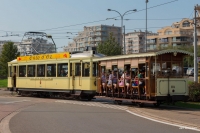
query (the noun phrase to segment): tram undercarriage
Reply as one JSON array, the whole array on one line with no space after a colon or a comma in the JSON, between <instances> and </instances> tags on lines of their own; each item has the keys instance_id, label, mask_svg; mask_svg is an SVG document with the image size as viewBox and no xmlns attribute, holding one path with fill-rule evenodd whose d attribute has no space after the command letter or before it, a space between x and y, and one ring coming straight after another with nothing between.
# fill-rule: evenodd
<instances>
[{"instance_id":1,"label":"tram undercarriage","mask_svg":"<svg viewBox=\"0 0 200 133\"><path fill-rule=\"evenodd\" d=\"M27 89L23 88L22 90L22 88L18 88L17 91L19 95L24 96L28 96L45 97L59 98L66 99L80 99L85 100L85 99L90 101L91 100L93 99L96 94L96 92L94 91L75 90L67 90L51 89L37 89L31 88L33 89L29 88Z\"/></svg>"}]
</instances>

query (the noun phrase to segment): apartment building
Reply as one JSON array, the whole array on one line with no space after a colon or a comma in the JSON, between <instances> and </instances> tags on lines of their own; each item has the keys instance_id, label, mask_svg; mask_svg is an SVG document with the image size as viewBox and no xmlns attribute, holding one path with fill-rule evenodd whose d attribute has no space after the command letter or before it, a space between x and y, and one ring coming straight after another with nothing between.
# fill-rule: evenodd
<instances>
[{"instance_id":1,"label":"apartment building","mask_svg":"<svg viewBox=\"0 0 200 133\"><path fill-rule=\"evenodd\" d=\"M125 36L125 40L126 54L137 53L144 52L145 42L145 32L139 31L133 31L135 32L126 33Z\"/></svg>"},{"instance_id":2,"label":"apartment building","mask_svg":"<svg viewBox=\"0 0 200 133\"><path fill-rule=\"evenodd\" d=\"M42 38L30 38L23 40L18 46L18 50L20 53L20 55L35 54L51 53L55 53L56 51L55 45L47 40Z\"/></svg>"},{"instance_id":3,"label":"apartment building","mask_svg":"<svg viewBox=\"0 0 200 133\"><path fill-rule=\"evenodd\" d=\"M84 51L84 49L86 46L90 46L94 47L98 46L98 44L104 41L106 41L109 36L109 35L112 31L113 35L114 38L115 36L115 41L119 43L120 44L122 38L121 33L121 27L117 27L113 25L114 26L102 25L98 25L94 26L87 26L89 27L84 26L84 30L80 32L79 32L77 36L73 38L73 41L68 43L68 46L64 47L63 48L64 51L72 52L73 51Z\"/></svg>"},{"instance_id":4,"label":"apartment building","mask_svg":"<svg viewBox=\"0 0 200 133\"><path fill-rule=\"evenodd\" d=\"M186 18L185 18L178 22L174 22L171 26L167 26L162 28L157 31L159 33L154 35L150 34L147 35L147 49L148 51L152 51L158 49L170 46L174 47L185 46L192 46L193 44L193 20Z\"/></svg>"}]
</instances>

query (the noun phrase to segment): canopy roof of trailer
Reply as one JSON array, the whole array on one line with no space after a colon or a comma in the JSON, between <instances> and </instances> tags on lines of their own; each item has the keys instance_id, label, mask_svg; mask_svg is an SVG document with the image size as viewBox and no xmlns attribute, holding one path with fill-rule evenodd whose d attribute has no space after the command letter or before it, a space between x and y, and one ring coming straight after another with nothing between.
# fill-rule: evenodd
<instances>
[{"instance_id":1,"label":"canopy roof of trailer","mask_svg":"<svg viewBox=\"0 0 200 133\"><path fill-rule=\"evenodd\" d=\"M168 50L163 50L154 52L142 53L138 53L125 55L109 56L101 58L95 59L96 60L100 60L98 61L102 60L117 59L130 58L143 57L147 57L160 55L168 53L178 53L176 54L180 53L191 56L193 56L193 53L191 53L187 51L175 49L166 49Z\"/></svg>"},{"instance_id":2,"label":"canopy roof of trailer","mask_svg":"<svg viewBox=\"0 0 200 133\"><path fill-rule=\"evenodd\" d=\"M187 51L175 49L167 49L169 50L164 50L155 52L156 55L159 55L169 53L181 53L191 56L195 55L194 54Z\"/></svg>"}]
</instances>

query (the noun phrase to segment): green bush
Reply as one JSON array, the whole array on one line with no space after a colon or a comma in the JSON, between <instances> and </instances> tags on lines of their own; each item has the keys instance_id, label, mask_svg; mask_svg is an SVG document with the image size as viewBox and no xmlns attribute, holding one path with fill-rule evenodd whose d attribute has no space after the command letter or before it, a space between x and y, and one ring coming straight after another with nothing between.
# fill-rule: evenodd
<instances>
[{"instance_id":1,"label":"green bush","mask_svg":"<svg viewBox=\"0 0 200 133\"><path fill-rule=\"evenodd\" d=\"M189 85L189 100L192 101L196 101L194 102L199 101L200 101L200 83L194 82L190 84Z\"/></svg>"}]
</instances>

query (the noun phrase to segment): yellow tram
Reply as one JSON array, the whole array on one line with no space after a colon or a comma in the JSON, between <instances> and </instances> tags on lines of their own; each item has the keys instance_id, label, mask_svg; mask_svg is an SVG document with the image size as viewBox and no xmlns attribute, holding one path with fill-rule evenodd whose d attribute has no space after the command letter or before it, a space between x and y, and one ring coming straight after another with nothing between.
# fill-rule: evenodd
<instances>
[{"instance_id":1,"label":"yellow tram","mask_svg":"<svg viewBox=\"0 0 200 133\"><path fill-rule=\"evenodd\" d=\"M65 97L78 97L90 100L96 95L104 95L107 97L111 97L119 102L124 99L139 103L153 103L157 105L164 101L173 102L187 99L188 95L188 79L184 78L183 65L183 58L186 56L191 56L194 54L181 50L165 50L154 52L132 54L115 56L104 56L100 54L95 54L94 51L87 51L80 53L75 53L71 54L67 53L60 53L39 55L25 56L20 57L8 63L9 70L8 73L8 88L16 88L20 94L36 94L44 96L57 95ZM108 76L108 71L113 71L116 75L117 82L115 90L113 84L109 85L106 81L106 92L103 91L102 82L102 73ZM120 85L119 83L122 76L126 77L127 70L129 73L129 79L124 78L124 85ZM137 85L132 83L138 81ZM143 75L143 77L135 78L142 75ZM142 86L138 83L143 82ZM126 86L128 82L129 86Z\"/></svg>"},{"instance_id":2,"label":"yellow tram","mask_svg":"<svg viewBox=\"0 0 200 133\"><path fill-rule=\"evenodd\" d=\"M16 88L20 94L35 94L43 96L56 95L62 95L63 97L74 96L81 96L81 98L86 98L90 100L95 96L96 92L96 87L94 83L96 79L96 73L92 73L97 70L97 62L93 62L93 59L98 57L101 54L92 55L94 54L89 51L86 52L73 54L65 53L46 54L40 55L24 56L20 57L8 63L9 72L8 70L8 88ZM16 78L13 78L13 75L16 75Z\"/></svg>"}]
</instances>

